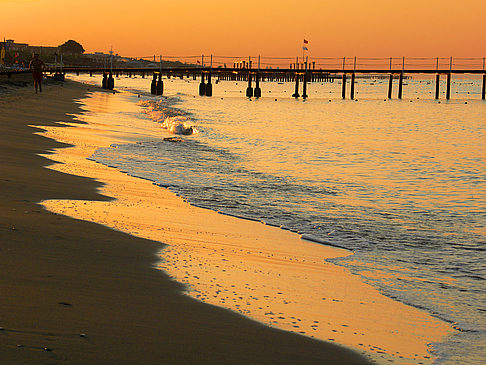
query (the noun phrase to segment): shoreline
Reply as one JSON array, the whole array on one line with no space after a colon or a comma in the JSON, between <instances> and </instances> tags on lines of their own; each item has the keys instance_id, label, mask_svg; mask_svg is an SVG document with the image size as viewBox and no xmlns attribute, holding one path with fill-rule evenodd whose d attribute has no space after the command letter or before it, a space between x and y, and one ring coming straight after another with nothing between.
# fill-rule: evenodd
<instances>
[{"instance_id":1,"label":"shoreline","mask_svg":"<svg viewBox=\"0 0 486 365\"><path fill-rule=\"evenodd\" d=\"M35 95L31 89L22 90L11 97L3 96L0 104L2 132L0 148L4 157L0 182L1 230L2 243L0 261L4 273L0 280L3 295L0 299L1 316L0 321L0 358L9 363L58 362L79 363L215 363L314 363L322 361L344 364L369 363L366 359L344 348L271 328L216 307L197 302L182 294L183 287L161 271L153 268L156 261L155 253L162 244L128 235L103 226L52 213L43 209L37 202L49 199L79 199L85 201L107 201L112 199L97 192L103 185L97 180L46 169L53 161L39 155L52 153L53 149L66 148L65 144L33 133L42 131L42 126L59 126L58 121L80 124L69 115L82 113L75 101L85 96L89 87L68 82L63 86L46 86L42 94Z\"/></svg>"},{"instance_id":2,"label":"shoreline","mask_svg":"<svg viewBox=\"0 0 486 365\"><path fill-rule=\"evenodd\" d=\"M220 278L230 271L237 272L235 258L244 257L246 261L251 260L257 265L261 265L263 261L268 260L264 256L271 252L273 257L278 250L277 246L265 246L265 255L258 254L256 250L261 249L261 241L255 246L248 246L249 237L242 240L233 236L230 242L221 238L224 234L228 235L228 229L221 233L220 228L210 228L196 224L196 228L189 230L189 226L194 224L194 220L204 220L205 224L209 221L215 220L220 222L224 221L232 227L231 231L241 232L243 226L245 230L258 230L258 237L269 233L273 228L249 221L245 224L239 219L198 208L189 205L169 191L153 184L149 181L122 174L117 170L87 160L76 168L82 171L91 170L96 172L89 176L94 177L106 184L102 190L103 194L116 199L106 204L101 202L71 201L62 202L58 201L44 203L50 210L103 224L142 237L170 244L162 250L162 258L166 263L159 265L179 282L187 283L193 289L188 294L197 299L213 304L225 307L257 319L263 323L294 331L302 330L301 324L289 319L287 324L277 320L274 324L276 318L266 314L269 311L255 315L255 307L249 308L243 308L242 304L228 305L229 299L227 295L222 302L212 298L221 297L220 293L226 291L221 289L220 284L214 285L214 276ZM419 350L417 343L424 340L423 334L418 336L421 340L406 338L406 346L397 344L404 337L391 335L396 343L390 345L390 339L385 339L386 333L414 332L413 324L417 324L419 332L426 326L435 327L435 338L449 326L429 317L426 313L407 306L383 296L362 283L357 277L350 274L343 269L331 264L326 264L326 270L333 270L331 278L339 281L342 290L348 292L355 291L365 298L374 303L377 297L380 304L366 309L366 313L374 313L375 317L371 318L359 318L358 322L345 318L352 323L343 325L351 329L354 335L365 335L364 328L370 332L370 328L365 326L364 322L375 322L382 332L373 339L374 344L362 344L363 339L349 339L350 331L337 331L336 315L324 326L325 338L321 332L319 339L330 341L335 341L360 350L367 350L377 361L386 354L395 356L396 361L406 356L410 363L417 363L421 361L429 362L432 356L426 352L427 346ZM318 245L314 243L306 243L296 238L295 234L275 228L278 239L284 242L291 241L291 245L303 245L308 248L326 251L319 259L319 264L312 262L312 269L322 275L321 262L324 257L343 256L338 249ZM165 228L161 228L161 222L154 223L150 221L152 215L160 217L167 212L157 212L157 207L152 204L139 204L144 199L151 202L163 201L163 205L180 210L177 216L186 215L188 211L194 211L191 220L186 219L174 225L171 221L174 217L164 220ZM80 162L75 159L81 156L88 157L92 153L74 152L69 156L68 150L61 150L61 156L57 155L53 158L61 161L62 165L57 165L53 168L70 172L73 165L73 153L77 166ZM56 132L50 129L46 135L73 144L81 140L83 145L95 146L88 141L82 140L88 135L89 129L76 136L67 136L63 133L56 136ZM333 292L330 298L334 304L346 301L353 304L345 310L339 309L338 314L342 317L358 309L358 300L350 300L346 292L345 299ZM277 258L271 257L275 264L276 259L280 271L283 265L288 264L290 255L296 258L303 246L296 246L298 250L285 252ZM257 266L249 267L246 262L240 273L244 275L245 283L241 282L236 277L231 278L232 286L239 286L239 295L248 280L248 275L244 274L253 271ZM200 256L190 266L191 271L189 276L186 266L176 264L180 262L184 262L195 253ZM215 247L227 257L223 260L210 261ZM242 247L246 250L253 250L242 255L233 253L233 260L227 258L235 247ZM395 313L394 318L387 318L383 321L376 323L382 315L383 310ZM260 291L258 295L246 293L245 298L257 297L261 305L265 293ZM184 241L210 242L205 246L188 244ZM408 324L403 324L397 317L402 316L411 317ZM316 330L317 325L313 323L307 323L307 329L311 331ZM326 307L327 313L334 313L339 306ZM301 261L309 261L314 252L306 257L300 257ZM259 278L255 277L253 288L258 287ZM134 201L126 198L127 192L134 197ZM188 279L188 276L197 277L197 282ZM109 145L114 140L104 140L105 145ZM136 207L130 214L126 207ZM313 332L299 331L313 337ZM183 231L192 231L192 237L198 235L194 241L189 233ZM214 240L207 238L219 234L218 238ZM174 257L172 263L167 263L168 257ZM122 191L116 188L117 184L124 187ZM284 294L290 295L291 285ZM281 284L275 294L282 290ZM215 266L221 269L218 272L214 270ZM286 317L294 318L285 312ZM285 313L280 311L279 318ZM161 229L170 233L164 234ZM276 240L274 235L270 240ZM406 353L405 347L410 347ZM309 309L299 308L300 311ZM198 267L205 268L198 271ZM208 274L208 267L212 268ZM69 132L74 132L70 127ZM147 211L152 212L144 215ZM365 310L361 307L359 311ZM420 357L417 352L421 353Z\"/></svg>"}]
</instances>

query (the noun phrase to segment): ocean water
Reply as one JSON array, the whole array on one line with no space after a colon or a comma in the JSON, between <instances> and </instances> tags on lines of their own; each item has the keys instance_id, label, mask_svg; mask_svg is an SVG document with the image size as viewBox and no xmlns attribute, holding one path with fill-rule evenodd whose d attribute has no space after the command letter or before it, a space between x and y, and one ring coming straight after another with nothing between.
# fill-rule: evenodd
<instances>
[{"instance_id":1,"label":"ocean water","mask_svg":"<svg viewBox=\"0 0 486 365\"><path fill-rule=\"evenodd\" d=\"M309 84L309 97L305 102L291 98L294 86L290 83L262 83L263 98L245 98L246 82L222 81L213 85L213 98L198 97L198 81L174 79L165 80L165 97L153 97L147 94L151 80L139 78L117 78L116 87L133 93L133 102L138 104L146 117L159 124L164 140L144 137L137 141L97 150L92 159L148 179L181 195L194 205L240 217L260 221L299 233L318 244L327 244L354 250L354 255L332 261L344 266L389 297L425 310L434 316L449 322L457 330L446 341L434 347L441 364L486 364L486 267L484 263L486 248L486 104L480 100L480 80L473 78L456 79L452 86L452 101L433 100L435 84L426 77L406 80L403 100L386 100L387 80L357 80L357 101L340 100L340 82ZM81 75L75 79L87 82L100 81Z\"/></svg>"}]
</instances>

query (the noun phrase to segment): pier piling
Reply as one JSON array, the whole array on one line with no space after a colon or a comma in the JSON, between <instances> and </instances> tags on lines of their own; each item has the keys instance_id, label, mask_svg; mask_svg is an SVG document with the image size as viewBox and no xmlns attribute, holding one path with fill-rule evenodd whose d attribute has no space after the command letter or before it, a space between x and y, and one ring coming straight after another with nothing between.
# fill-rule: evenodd
<instances>
[{"instance_id":1,"label":"pier piling","mask_svg":"<svg viewBox=\"0 0 486 365\"><path fill-rule=\"evenodd\" d=\"M211 77L211 73L209 70L208 75L208 77L205 91L205 95L209 97L213 96L212 95L212 90Z\"/></svg>"},{"instance_id":2,"label":"pier piling","mask_svg":"<svg viewBox=\"0 0 486 365\"><path fill-rule=\"evenodd\" d=\"M110 72L109 75L107 82L106 88L110 90L113 90L114 86L114 80L112 72Z\"/></svg>"},{"instance_id":3,"label":"pier piling","mask_svg":"<svg viewBox=\"0 0 486 365\"><path fill-rule=\"evenodd\" d=\"M156 80L157 76L155 72L153 74L153 79L151 83L151 93L152 95L156 95L157 91L157 78Z\"/></svg>"},{"instance_id":4,"label":"pier piling","mask_svg":"<svg viewBox=\"0 0 486 365\"><path fill-rule=\"evenodd\" d=\"M260 77L259 72L257 72L255 78L255 83L254 96L257 98L261 97L261 90L259 82L260 82Z\"/></svg>"},{"instance_id":5,"label":"pier piling","mask_svg":"<svg viewBox=\"0 0 486 365\"><path fill-rule=\"evenodd\" d=\"M347 74L343 73L342 78L342 99L346 99L346 75Z\"/></svg>"},{"instance_id":6,"label":"pier piling","mask_svg":"<svg viewBox=\"0 0 486 365\"><path fill-rule=\"evenodd\" d=\"M156 95L163 95L163 87L162 74L163 73L159 72L158 79L156 86Z\"/></svg>"},{"instance_id":7,"label":"pier piling","mask_svg":"<svg viewBox=\"0 0 486 365\"><path fill-rule=\"evenodd\" d=\"M252 76L250 70L248 73L248 86L246 90L246 96L250 98L253 97L252 79Z\"/></svg>"},{"instance_id":8,"label":"pier piling","mask_svg":"<svg viewBox=\"0 0 486 365\"><path fill-rule=\"evenodd\" d=\"M206 93L206 86L204 78L204 71L202 71L201 74L201 82L199 86L199 94L200 96L204 96Z\"/></svg>"},{"instance_id":9,"label":"pier piling","mask_svg":"<svg viewBox=\"0 0 486 365\"><path fill-rule=\"evenodd\" d=\"M400 99L402 99L403 87L403 72L401 72L399 76L399 80L398 97Z\"/></svg>"},{"instance_id":10,"label":"pier piling","mask_svg":"<svg viewBox=\"0 0 486 365\"><path fill-rule=\"evenodd\" d=\"M450 99L451 83L451 73L450 71L447 75L447 79L446 94L446 99L448 100Z\"/></svg>"},{"instance_id":11,"label":"pier piling","mask_svg":"<svg viewBox=\"0 0 486 365\"><path fill-rule=\"evenodd\" d=\"M392 95L393 81L393 74L390 74L389 76L388 93L388 99L392 99Z\"/></svg>"},{"instance_id":12,"label":"pier piling","mask_svg":"<svg viewBox=\"0 0 486 365\"><path fill-rule=\"evenodd\" d=\"M353 100L354 100L355 86L355 72L353 72L351 76L351 82L350 95L350 99Z\"/></svg>"},{"instance_id":13,"label":"pier piling","mask_svg":"<svg viewBox=\"0 0 486 365\"><path fill-rule=\"evenodd\" d=\"M299 76L296 72L294 75L295 79L295 91L293 95L292 96L292 97L297 98L300 96L299 93Z\"/></svg>"},{"instance_id":14,"label":"pier piling","mask_svg":"<svg viewBox=\"0 0 486 365\"><path fill-rule=\"evenodd\" d=\"M303 76L303 92L302 96L304 100L305 99L308 97L307 92L308 73L306 71Z\"/></svg>"},{"instance_id":15,"label":"pier piling","mask_svg":"<svg viewBox=\"0 0 486 365\"><path fill-rule=\"evenodd\" d=\"M102 84L102 88L105 89L107 89L107 76L106 72L103 72Z\"/></svg>"},{"instance_id":16,"label":"pier piling","mask_svg":"<svg viewBox=\"0 0 486 365\"><path fill-rule=\"evenodd\" d=\"M482 83L482 100L485 100L486 94L486 74L483 74Z\"/></svg>"},{"instance_id":17,"label":"pier piling","mask_svg":"<svg viewBox=\"0 0 486 365\"><path fill-rule=\"evenodd\" d=\"M436 82L435 95L435 99L437 100L439 99L440 91L440 74L436 74Z\"/></svg>"}]
</instances>

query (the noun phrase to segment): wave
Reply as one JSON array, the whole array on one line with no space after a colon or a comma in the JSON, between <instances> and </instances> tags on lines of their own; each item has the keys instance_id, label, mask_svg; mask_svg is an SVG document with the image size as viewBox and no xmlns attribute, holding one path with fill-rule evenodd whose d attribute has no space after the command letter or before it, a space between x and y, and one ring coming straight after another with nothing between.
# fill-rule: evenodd
<instances>
[{"instance_id":1,"label":"wave","mask_svg":"<svg viewBox=\"0 0 486 365\"><path fill-rule=\"evenodd\" d=\"M155 101L153 100L142 100L136 104L144 108L144 113L157 123L160 123L162 128L173 134L182 135L190 135L200 133L195 126L191 125L192 120L186 112L168 105L181 100L177 97L172 97Z\"/></svg>"}]
</instances>

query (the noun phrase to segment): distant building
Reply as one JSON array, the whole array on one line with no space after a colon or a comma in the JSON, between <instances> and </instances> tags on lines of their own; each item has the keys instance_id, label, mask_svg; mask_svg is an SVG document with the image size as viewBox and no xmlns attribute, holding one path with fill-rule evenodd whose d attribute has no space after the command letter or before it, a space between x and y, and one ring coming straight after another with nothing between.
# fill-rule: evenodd
<instances>
[{"instance_id":1,"label":"distant building","mask_svg":"<svg viewBox=\"0 0 486 365\"><path fill-rule=\"evenodd\" d=\"M16 43L13 39L9 39L2 42L0 42L6 51L21 52L26 52L37 53L41 55L50 55L58 53L58 47L38 46L31 46L26 43Z\"/></svg>"},{"instance_id":2,"label":"distant building","mask_svg":"<svg viewBox=\"0 0 486 365\"><path fill-rule=\"evenodd\" d=\"M59 50L58 47L40 46L28 46L28 48L27 50L32 52L33 53L37 53L40 55L48 55L59 54Z\"/></svg>"}]
</instances>

